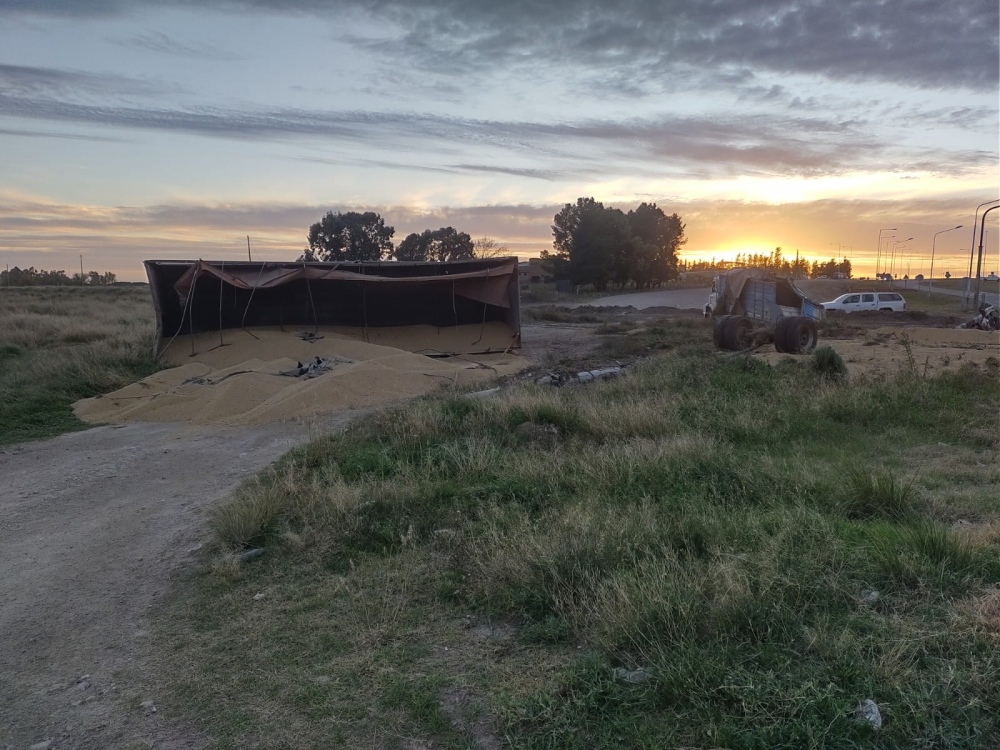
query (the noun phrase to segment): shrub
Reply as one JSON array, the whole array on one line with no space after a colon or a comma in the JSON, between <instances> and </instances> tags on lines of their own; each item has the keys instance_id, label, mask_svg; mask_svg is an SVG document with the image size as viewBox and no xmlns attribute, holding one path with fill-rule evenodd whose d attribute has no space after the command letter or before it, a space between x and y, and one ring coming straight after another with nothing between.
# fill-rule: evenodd
<instances>
[{"instance_id":1,"label":"shrub","mask_svg":"<svg viewBox=\"0 0 1000 750\"><path fill-rule=\"evenodd\" d=\"M823 346L816 349L811 360L811 367L813 371L823 377L833 380L838 380L848 376L848 369L846 364L840 354L830 346Z\"/></svg>"}]
</instances>

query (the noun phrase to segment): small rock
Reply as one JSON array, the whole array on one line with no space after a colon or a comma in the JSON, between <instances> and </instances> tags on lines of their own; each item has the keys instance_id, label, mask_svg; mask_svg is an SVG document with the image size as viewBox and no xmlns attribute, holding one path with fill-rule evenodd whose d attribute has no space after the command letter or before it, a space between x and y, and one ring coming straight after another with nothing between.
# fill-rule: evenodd
<instances>
[{"instance_id":1,"label":"small rock","mask_svg":"<svg viewBox=\"0 0 1000 750\"><path fill-rule=\"evenodd\" d=\"M958 529L966 527L973 525L971 522L965 519L959 519L952 523L952 529Z\"/></svg>"},{"instance_id":2,"label":"small rock","mask_svg":"<svg viewBox=\"0 0 1000 750\"><path fill-rule=\"evenodd\" d=\"M329 675L321 675L313 678L313 682L320 685L326 685L330 684L332 680Z\"/></svg>"},{"instance_id":3,"label":"small rock","mask_svg":"<svg viewBox=\"0 0 1000 750\"><path fill-rule=\"evenodd\" d=\"M262 556L266 553L266 548L255 548L246 551L237 556L237 560L240 562L246 562Z\"/></svg>"},{"instance_id":4,"label":"small rock","mask_svg":"<svg viewBox=\"0 0 1000 750\"><path fill-rule=\"evenodd\" d=\"M619 666L612 671L616 677L632 684L640 684L647 681L652 678L652 674L648 671L642 668L634 670L628 670Z\"/></svg>"},{"instance_id":5,"label":"small rock","mask_svg":"<svg viewBox=\"0 0 1000 750\"><path fill-rule=\"evenodd\" d=\"M82 691L86 690L90 688L90 683L86 681L82 681L77 684L76 687L77 690Z\"/></svg>"},{"instance_id":6,"label":"small rock","mask_svg":"<svg viewBox=\"0 0 1000 750\"><path fill-rule=\"evenodd\" d=\"M49 750L52 745L52 740L46 740L41 742L36 743L30 746L28 750Z\"/></svg>"},{"instance_id":7,"label":"small rock","mask_svg":"<svg viewBox=\"0 0 1000 750\"><path fill-rule=\"evenodd\" d=\"M155 705L153 700L146 700L141 703L140 706L143 710L145 715L149 715L157 712L157 709Z\"/></svg>"},{"instance_id":8,"label":"small rock","mask_svg":"<svg viewBox=\"0 0 1000 750\"><path fill-rule=\"evenodd\" d=\"M77 679L78 684L80 682L86 681L91 679L91 675L90 674L86 674L81 676Z\"/></svg>"},{"instance_id":9,"label":"small rock","mask_svg":"<svg viewBox=\"0 0 1000 750\"><path fill-rule=\"evenodd\" d=\"M255 601L259 601L265 598L266 594L262 592L261 592L254 594L253 599Z\"/></svg>"},{"instance_id":10,"label":"small rock","mask_svg":"<svg viewBox=\"0 0 1000 750\"><path fill-rule=\"evenodd\" d=\"M871 698L867 698L860 702L855 712L856 719L860 722L864 722L870 724L874 730L879 730L882 726L882 718L877 704Z\"/></svg>"},{"instance_id":11,"label":"small rock","mask_svg":"<svg viewBox=\"0 0 1000 750\"><path fill-rule=\"evenodd\" d=\"M874 605L880 601L880 594L877 590L869 589L861 590L860 597L862 602L870 606Z\"/></svg>"}]
</instances>

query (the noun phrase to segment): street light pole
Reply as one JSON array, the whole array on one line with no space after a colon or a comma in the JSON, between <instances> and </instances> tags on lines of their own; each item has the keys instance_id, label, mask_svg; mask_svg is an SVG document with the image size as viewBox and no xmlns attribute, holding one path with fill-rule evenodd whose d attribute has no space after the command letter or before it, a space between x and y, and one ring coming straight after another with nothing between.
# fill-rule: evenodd
<instances>
[{"instance_id":1,"label":"street light pole","mask_svg":"<svg viewBox=\"0 0 1000 750\"><path fill-rule=\"evenodd\" d=\"M887 231L897 231L897 228L885 228L879 230L876 260L875 275L877 281L878 279L879 267L881 252L881 246L882 232Z\"/></svg>"},{"instance_id":2,"label":"street light pole","mask_svg":"<svg viewBox=\"0 0 1000 750\"><path fill-rule=\"evenodd\" d=\"M959 225L952 228L940 231L934 234L932 242L932 251L928 285L928 291L931 291L933 280L933 274L935 250L936 244L936 237L940 234L956 230L962 228L963 225Z\"/></svg>"},{"instance_id":3,"label":"street light pole","mask_svg":"<svg viewBox=\"0 0 1000 750\"><path fill-rule=\"evenodd\" d=\"M913 240L913 236L904 240L897 241L892 243L892 248L890 260L890 269L889 271L890 277L895 278L895 271L894 267L895 257L895 251L896 245L904 243Z\"/></svg>"},{"instance_id":4,"label":"street light pole","mask_svg":"<svg viewBox=\"0 0 1000 750\"><path fill-rule=\"evenodd\" d=\"M980 204L976 209L973 226L972 241L970 248L970 256L968 276L966 277L965 304L968 305L971 291L971 279L974 255L975 253L975 240L976 228L978 221L979 210L984 206L1000 202L998 199L994 199Z\"/></svg>"}]
</instances>

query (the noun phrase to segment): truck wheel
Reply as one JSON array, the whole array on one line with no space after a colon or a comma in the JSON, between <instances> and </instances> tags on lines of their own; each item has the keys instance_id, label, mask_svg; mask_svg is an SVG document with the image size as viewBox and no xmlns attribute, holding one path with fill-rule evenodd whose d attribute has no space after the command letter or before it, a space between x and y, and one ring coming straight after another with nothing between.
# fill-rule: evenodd
<instances>
[{"instance_id":1,"label":"truck wheel","mask_svg":"<svg viewBox=\"0 0 1000 750\"><path fill-rule=\"evenodd\" d=\"M724 315L715 318L713 322L713 342L716 348L721 349L726 349L724 338L724 328L727 321L734 316L728 315Z\"/></svg>"},{"instance_id":2,"label":"truck wheel","mask_svg":"<svg viewBox=\"0 0 1000 750\"><path fill-rule=\"evenodd\" d=\"M815 321L807 317L792 317L787 324L785 331L784 344L787 352L795 354L810 354L815 348L818 337Z\"/></svg>"},{"instance_id":3,"label":"truck wheel","mask_svg":"<svg viewBox=\"0 0 1000 750\"><path fill-rule=\"evenodd\" d=\"M748 349L752 344L752 337L753 325L749 318L742 316L731 316L729 320L725 323L723 331L723 337L725 348L734 351L738 351Z\"/></svg>"},{"instance_id":4,"label":"truck wheel","mask_svg":"<svg viewBox=\"0 0 1000 750\"><path fill-rule=\"evenodd\" d=\"M776 352L783 353L787 352L785 341L788 323L791 318L783 317L777 321L774 332L774 345Z\"/></svg>"}]
</instances>

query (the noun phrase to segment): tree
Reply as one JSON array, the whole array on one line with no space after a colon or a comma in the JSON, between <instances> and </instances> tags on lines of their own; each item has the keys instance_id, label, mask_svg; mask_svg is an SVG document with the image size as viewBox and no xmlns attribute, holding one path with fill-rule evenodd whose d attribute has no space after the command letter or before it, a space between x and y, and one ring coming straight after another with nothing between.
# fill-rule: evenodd
<instances>
[{"instance_id":1,"label":"tree","mask_svg":"<svg viewBox=\"0 0 1000 750\"><path fill-rule=\"evenodd\" d=\"M391 240L395 230L390 226L386 226L382 217L374 212L359 213L355 212L338 213L328 212L321 220L310 227L308 235L309 248L304 252L302 259L308 261L376 261L391 255L393 251L393 244Z\"/></svg>"},{"instance_id":2,"label":"tree","mask_svg":"<svg viewBox=\"0 0 1000 750\"><path fill-rule=\"evenodd\" d=\"M500 243L492 237L484 236L474 240L473 245L473 257L481 259L503 257L507 257L509 254L508 248Z\"/></svg>"},{"instance_id":3,"label":"tree","mask_svg":"<svg viewBox=\"0 0 1000 750\"><path fill-rule=\"evenodd\" d=\"M677 263L677 249L687 241L684 235L684 225L676 213L668 216L655 204L643 203L628 214L629 227L632 239L631 250L633 257L631 277L639 288L661 284L678 276Z\"/></svg>"},{"instance_id":4,"label":"tree","mask_svg":"<svg viewBox=\"0 0 1000 750\"><path fill-rule=\"evenodd\" d=\"M451 261L473 258L474 244L469 234L458 231L451 227L444 227L437 230L426 230L420 234L412 233L403 240L392 256L397 260L406 261Z\"/></svg>"},{"instance_id":5,"label":"tree","mask_svg":"<svg viewBox=\"0 0 1000 750\"><path fill-rule=\"evenodd\" d=\"M592 198L579 198L575 204L567 204L554 218L553 229L553 252L543 251L542 256L549 271L557 278L567 278L574 284L593 284L596 289L603 291L614 277L620 279L629 269L626 261L631 251L629 226L627 217L618 209L608 209Z\"/></svg>"},{"instance_id":6,"label":"tree","mask_svg":"<svg viewBox=\"0 0 1000 750\"><path fill-rule=\"evenodd\" d=\"M950 271L946 271L944 275L946 279L950 279L951 277Z\"/></svg>"}]
</instances>

